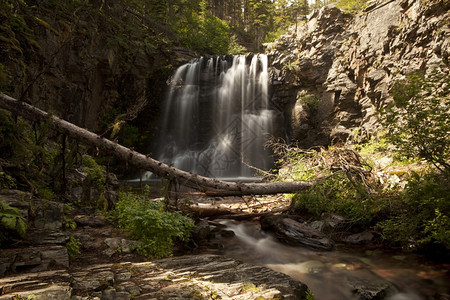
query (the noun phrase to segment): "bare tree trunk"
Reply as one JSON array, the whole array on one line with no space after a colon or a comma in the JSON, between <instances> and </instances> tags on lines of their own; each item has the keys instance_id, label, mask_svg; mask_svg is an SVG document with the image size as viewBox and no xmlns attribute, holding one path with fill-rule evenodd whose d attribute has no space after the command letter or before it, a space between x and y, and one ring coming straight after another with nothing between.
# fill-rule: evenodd
<instances>
[{"instance_id":1,"label":"bare tree trunk","mask_svg":"<svg viewBox=\"0 0 450 300\"><path fill-rule=\"evenodd\" d=\"M294 193L308 188L315 182L311 181L284 182L250 183L227 182L205 177L178 169L127 148L91 132L43 111L24 102L21 102L0 92L0 107L13 111L25 118L31 120L48 120L51 127L55 130L87 145L96 147L101 151L115 156L120 159L141 169L147 170L157 175L176 182L181 185L187 186L203 192L218 195L222 193L226 195L256 195L286 193Z\"/></svg>"}]
</instances>

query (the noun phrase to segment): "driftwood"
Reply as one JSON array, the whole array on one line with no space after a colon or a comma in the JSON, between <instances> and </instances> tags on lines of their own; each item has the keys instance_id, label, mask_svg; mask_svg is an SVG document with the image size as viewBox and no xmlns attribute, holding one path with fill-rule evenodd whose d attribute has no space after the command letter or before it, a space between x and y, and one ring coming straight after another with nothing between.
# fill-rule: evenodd
<instances>
[{"instance_id":1,"label":"driftwood","mask_svg":"<svg viewBox=\"0 0 450 300\"><path fill-rule=\"evenodd\" d=\"M141 169L148 170L159 176L169 179L181 185L187 186L203 192L218 195L222 194L242 196L243 195L257 195L283 193L294 193L309 188L315 182L311 181L282 182L252 183L226 182L202 176L181 170L168 165L147 156L134 151L77 126L26 103L15 99L0 92L0 107L13 111L27 119L36 121L41 120L46 120L55 131L59 132L90 146L96 147L102 152L113 155L122 160Z\"/></svg>"}]
</instances>

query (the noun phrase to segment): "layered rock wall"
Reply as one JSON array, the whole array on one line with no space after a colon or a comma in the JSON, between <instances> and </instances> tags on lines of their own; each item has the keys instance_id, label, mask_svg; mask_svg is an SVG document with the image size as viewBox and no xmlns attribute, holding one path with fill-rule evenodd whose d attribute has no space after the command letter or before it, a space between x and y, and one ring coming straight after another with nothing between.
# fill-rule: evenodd
<instances>
[{"instance_id":1,"label":"layered rock wall","mask_svg":"<svg viewBox=\"0 0 450 300\"><path fill-rule=\"evenodd\" d=\"M273 102L283 107L290 132L290 138L297 140L302 147L327 145L331 143L361 141L379 130L378 113L391 99L389 89L396 80L402 79L407 75L418 71L428 73L437 68L439 72L449 73L450 36L449 21L449 1L392 0L373 4L357 15L350 15L335 7L328 6L312 12L305 21L301 21L277 42L267 45L272 64Z\"/></svg>"},{"instance_id":2,"label":"layered rock wall","mask_svg":"<svg viewBox=\"0 0 450 300\"><path fill-rule=\"evenodd\" d=\"M49 3L45 2L29 7L25 2L17 6L14 16L10 14L8 21L21 20L24 30L13 27L13 31L8 33L18 40L16 48L10 45L0 31L0 65L4 68L5 80L0 80L0 89L14 97L30 102L42 109L53 112L67 120L85 128L96 131L110 125L118 115L123 114L140 101L148 103L147 110L153 111L153 115L146 114L147 123L154 116L164 92L165 82L175 67L197 55L192 51L178 47L177 37L168 29L146 16L141 15L130 5L124 5L118 1L79 3L73 5L69 3Z\"/></svg>"}]
</instances>

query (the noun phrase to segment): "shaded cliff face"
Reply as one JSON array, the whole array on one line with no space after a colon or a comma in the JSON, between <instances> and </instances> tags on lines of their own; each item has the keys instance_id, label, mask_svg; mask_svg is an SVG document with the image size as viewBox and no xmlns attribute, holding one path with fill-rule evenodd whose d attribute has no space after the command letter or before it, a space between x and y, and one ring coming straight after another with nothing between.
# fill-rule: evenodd
<instances>
[{"instance_id":1,"label":"shaded cliff face","mask_svg":"<svg viewBox=\"0 0 450 300\"><path fill-rule=\"evenodd\" d=\"M291 137L304 147L327 145L334 142L362 140L379 130L378 111L390 101L389 89L394 82L413 72L430 72L436 68L448 76L450 50L449 1L394 0L372 5L356 16L349 15L334 7L325 7L309 15L306 21L300 22L292 32L267 47L272 62L273 100L286 108L287 125L291 131Z\"/></svg>"},{"instance_id":2,"label":"shaded cliff face","mask_svg":"<svg viewBox=\"0 0 450 300\"><path fill-rule=\"evenodd\" d=\"M62 117L76 124L91 130L98 130L110 123L119 115L124 113L139 102L149 102L146 115L151 115L164 90L165 82L175 66L192 58L192 53L178 48L176 38L170 31L147 17L140 15L127 1L116 0L112 1L43 1L36 3L29 1L6 1L0 5L1 19L0 37L1 89L14 97L21 98L45 110L53 111Z\"/></svg>"}]
</instances>

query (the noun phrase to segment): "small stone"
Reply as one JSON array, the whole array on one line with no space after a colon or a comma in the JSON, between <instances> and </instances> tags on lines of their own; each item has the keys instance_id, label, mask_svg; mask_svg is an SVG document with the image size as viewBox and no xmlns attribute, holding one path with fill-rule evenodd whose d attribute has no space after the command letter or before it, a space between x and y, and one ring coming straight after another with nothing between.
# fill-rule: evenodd
<instances>
[{"instance_id":1,"label":"small stone","mask_svg":"<svg viewBox=\"0 0 450 300\"><path fill-rule=\"evenodd\" d=\"M130 279L132 276L131 272L125 272L121 273L115 274L115 280L118 281L122 281Z\"/></svg>"},{"instance_id":2,"label":"small stone","mask_svg":"<svg viewBox=\"0 0 450 300\"><path fill-rule=\"evenodd\" d=\"M121 242L121 247L122 253L131 253L137 247L138 241L132 240L122 239Z\"/></svg>"},{"instance_id":3,"label":"small stone","mask_svg":"<svg viewBox=\"0 0 450 300\"><path fill-rule=\"evenodd\" d=\"M113 250L119 250L122 244L122 240L119 238L106 238L104 241L104 242L109 248Z\"/></svg>"},{"instance_id":4,"label":"small stone","mask_svg":"<svg viewBox=\"0 0 450 300\"><path fill-rule=\"evenodd\" d=\"M380 279L366 280L354 277L350 277L346 279L348 284L351 288L353 293L359 296L359 299L363 300L367 300L384 299L388 292L391 287L390 283L384 280Z\"/></svg>"}]
</instances>

